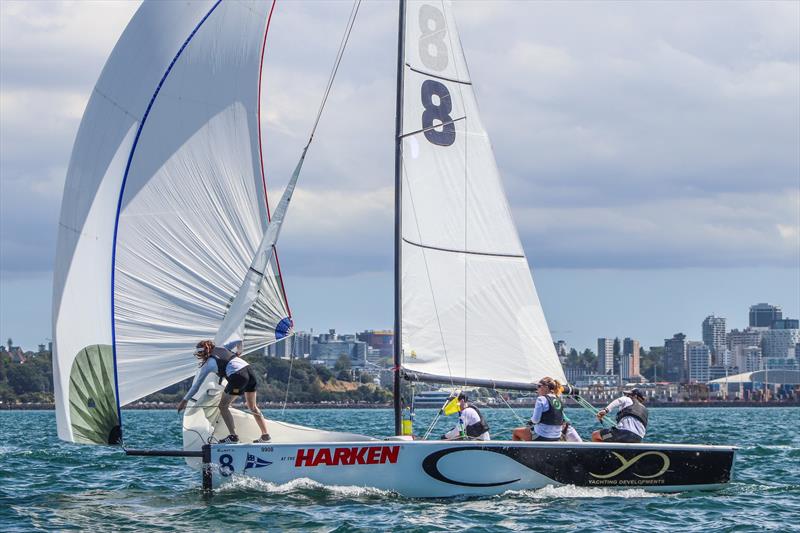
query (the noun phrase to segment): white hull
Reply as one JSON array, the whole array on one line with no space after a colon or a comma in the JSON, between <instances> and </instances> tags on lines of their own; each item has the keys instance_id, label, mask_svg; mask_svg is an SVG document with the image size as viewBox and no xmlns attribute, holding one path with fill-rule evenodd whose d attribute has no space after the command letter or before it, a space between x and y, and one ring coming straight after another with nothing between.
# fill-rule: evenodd
<instances>
[{"instance_id":1,"label":"white hull","mask_svg":"<svg viewBox=\"0 0 800 533\"><path fill-rule=\"evenodd\" d=\"M217 445L210 445L210 488L216 488L241 476L246 476L277 484L304 478L326 485L369 487L395 492L407 497L448 497L460 495L478 496L495 495L511 490L535 489L563 485L630 488L667 492L718 489L730 480L734 449L729 447L677 445L583 443L544 443L499 441L477 442L409 441L391 439L382 441ZM715 456L719 469L710 465L710 457Z\"/></svg>"}]
</instances>

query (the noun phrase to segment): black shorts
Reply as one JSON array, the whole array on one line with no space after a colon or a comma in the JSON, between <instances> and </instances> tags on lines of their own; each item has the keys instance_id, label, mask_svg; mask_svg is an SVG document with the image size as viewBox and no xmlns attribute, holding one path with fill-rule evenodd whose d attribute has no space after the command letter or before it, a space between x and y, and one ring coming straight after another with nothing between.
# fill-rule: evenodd
<instances>
[{"instance_id":1,"label":"black shorts","mask_svg":"<svg viewBox=\"0 0 800 533\"><path fill-rule=\"evenodd\" d=\"M249 365L227 377L227 384L224 390L225 393L232 395L241 395L246 392L254 392L256 389L257 381Z\"/></svg>"},{"instance_id":2,"label":"black shorts","mask_svg":"<svg viewBox=\"0 0 800 533\"><path fill-rule=\"evenodd\" d=\"M600 437L605 442L634 443L642 443L642 438L637 434L627 430L615 428L607 428L600 430Z\"/></svg>"}]
</instances>

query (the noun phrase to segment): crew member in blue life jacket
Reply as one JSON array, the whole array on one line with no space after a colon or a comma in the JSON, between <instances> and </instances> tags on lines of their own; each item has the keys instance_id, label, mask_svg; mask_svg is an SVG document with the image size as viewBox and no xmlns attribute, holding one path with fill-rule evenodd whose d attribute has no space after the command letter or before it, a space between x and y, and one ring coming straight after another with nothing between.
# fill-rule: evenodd
<instances>
[{"instance_id":1,"label":"crew member in blue life jacket","mask_svg":"<svg viewBox=\"0 0 800 533\"><path fill-rule=\"evenodd\" d=\"M211 340L202 340L196 346L197 350L194 355L200 360L200 367L191 387L179 404L178 411L182 411L187 405L189 399L198 392L200 386L209 374L216 373L221 383L223 378L227 379L227 384L219 404L220 413L230 434L219 443L238 443L239 439L235 429L234 420L229 407L238 396L244 395L247 407L253 415L261 431L261 437L253 442L259 443L271 441L267 429L265 419L257 406L256 395L257 380L249 364L236 354L223 347L216 347Z\"/></svg>"},{"instance_id":2,"label":"crew member in blue life jacket","mask_svg":"<svg viewBox=\"0 0 800 533\"><path fill-rule=\"evenodd\" d=\"M608 406L597 413L598 420L602 420L608 414L615 409L619 409L617 416L617 426L594 431L592 435L592 441L601 442L640 443L644 438L648 422L648 413L643 404L645 398L639 389L635 388L624 392L623 396L612 401Z\"/></svg>"},{"instance_id":3,"label":"crew member in blue life jacket","mask_svg":"<svg viewBox=\"0 0 800 533\"><path fill-rule=\"evenodd\" d=\"M458 397L460 410L459 415L459 420L455 427L440 438L443 440L456 440L460 439L479 440L490 440L489 427L484 417L477 408L468 404L468 398L466 394L461 392Z\"/></svg>"},{"instance_id":4,"label":"crew member in blue life jacket","mask_svg":"<svg viewBox=\"0 0 800 533\"><path fill-rule=\"evenodd\" d=\"M539 395L537 398L532 416L526 426L514 429L512 435L512 440L517 441L561 441L562 426L564 422L563 407L560 397L562 386L558 381L550 377L544 377L538 382L537 391Z\"/></svg>"}]
</instances>

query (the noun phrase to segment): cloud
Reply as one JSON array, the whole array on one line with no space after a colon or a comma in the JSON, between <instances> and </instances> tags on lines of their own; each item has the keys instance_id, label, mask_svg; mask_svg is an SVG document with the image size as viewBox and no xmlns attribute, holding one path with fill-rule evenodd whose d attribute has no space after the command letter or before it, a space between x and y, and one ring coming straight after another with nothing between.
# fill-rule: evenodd
<instances>
[{"instance_id":1,"label":"cloud","mask_svg":"<svg viewBox=\"0 0 800 533\"><path fill-rule=\"evenodd\" d=\"M798 266L800 149L800 4L780 2L671 4L467 2L454 6L475 88L524 245L534 266L640 268L754 265ZM2 2L0 24L0 196L3 275L51 268L59 205L59 193L82 111L107 56L136 7L134 3ZM346 54L312 146L280 245L283 271L306 275L344 274L391 269L396 37L396 5L378 2L363 4ZM264 68L262 124L266 170L272 200L276 202L309 134L350 7L346 2L281 2L273 15Z\"/></svg>"}]
</instances>

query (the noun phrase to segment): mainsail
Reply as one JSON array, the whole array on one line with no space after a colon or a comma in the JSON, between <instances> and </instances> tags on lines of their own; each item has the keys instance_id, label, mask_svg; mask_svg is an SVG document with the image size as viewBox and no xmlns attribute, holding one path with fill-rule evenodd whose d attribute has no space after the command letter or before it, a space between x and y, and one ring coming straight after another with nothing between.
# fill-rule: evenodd
<instances>
[{"instance_id":1,"label":"mainsail","mask_svg":"<svg viewBox=\"0 0 800 533\"><path fill-rule=\"evenodd\" d=\"M259 81L265 34L272 3L256 1L145 2L129 24L107 62L85 111L70 161L63 200L54 281L54 376L59 437L69 441L102 443L119 441L119 407L193 375L197 366L190 353L197 339L214 337L242 283L268 224L268 213L259 139ZM267 345L286 333L289 312L275 256L270 253L255 303L245 316L244 348Z\"/></svg>"},{"instance_id":2,"label":"mainsail","mask_svg":"<svg viewBox=\"0 0 800 533\"><path fill-rule=\"evenodd\" d=\"M502 185L488 136L483 128L449 1L415 0L407 2L405 22L405 56L403 65L401 262L402 274L402 369L413 378L458 383L503 382L507 384L529 384L547 375L565 381Z\"/></svg>"}]
</instances>

